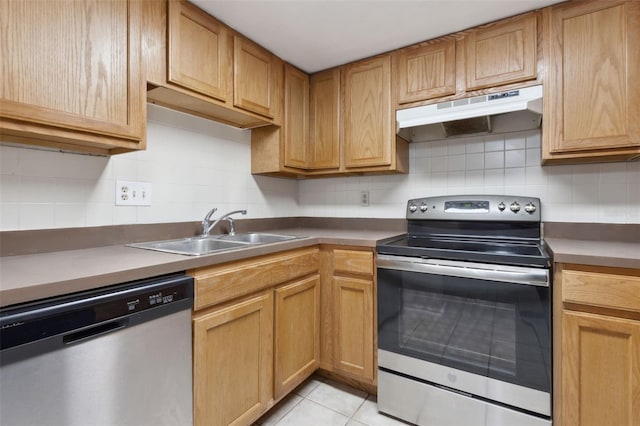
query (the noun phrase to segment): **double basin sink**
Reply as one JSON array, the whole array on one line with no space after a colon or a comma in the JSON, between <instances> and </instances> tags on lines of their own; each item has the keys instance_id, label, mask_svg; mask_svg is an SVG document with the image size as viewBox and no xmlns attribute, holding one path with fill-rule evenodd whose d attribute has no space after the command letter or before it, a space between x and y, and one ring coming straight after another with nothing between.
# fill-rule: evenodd
<instances>
[{"instance_id":1,"label":"double basin sink","mask_svg":"<svg viewBox=\"0 0 640 426\"><path fill-rule=\"evenodd\" d=\"M170 253L194 256L209 254L222 251L243 248L261 244L280 242L295 239L301 237L294 236L264 233L240 233L242 234L206 236L159 241L129 244L127 246Z\"/></svg>"}]
</instances>

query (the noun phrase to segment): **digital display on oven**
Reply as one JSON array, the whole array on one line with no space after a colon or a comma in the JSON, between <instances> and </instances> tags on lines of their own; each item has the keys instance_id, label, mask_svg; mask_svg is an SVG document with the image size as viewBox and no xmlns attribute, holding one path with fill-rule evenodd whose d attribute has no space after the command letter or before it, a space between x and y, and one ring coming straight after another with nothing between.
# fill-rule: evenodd
<instances>
[{"instance_id":1,"label":"digital display on oven","mask_svg":"<svg viewBox=\"0 0 640 426\"><path fill-rule=\"evenodd\" d=\"M489 213L489 201L445 201L444 210L447 213Z\"/></svg>"}]
</instances>

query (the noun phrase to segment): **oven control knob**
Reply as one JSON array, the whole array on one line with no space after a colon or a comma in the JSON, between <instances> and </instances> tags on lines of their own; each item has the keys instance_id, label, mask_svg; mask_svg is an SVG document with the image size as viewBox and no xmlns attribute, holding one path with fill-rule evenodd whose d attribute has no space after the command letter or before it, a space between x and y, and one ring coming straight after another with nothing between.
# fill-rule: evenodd
<instances>
[{"instance_id":1,"label":"oven control knob","mask_svg":"<svg viewBox=\"0 0 640 426\"><path fill-rule=\"evenodd\" d=\"M426 204L422 203L420 207L421 212L426 212L428 208Z\"/></svg>"},{"instance_id":2,"label":"oven control knob","mask_svg":"<svg viewBox=\"0 0 640 426\"><path fill-rule=\"evenodd\" d=\"M512 202L510 206L510 210L515 213L518 213L520 210L520 205L516 202Z\"/></svg>"},{"instance_id":3,"label":"oven control knob","mask_svg":"<svg viewBox=\"0 0 640 426\"><path fill-rule=\"evenodd\" d=\"M412 204L410 205L409 206L409 210L411 213L415 213L417 211L418 207L416 205Z\"/></svg>"},{"instance_id":4,"label":"oven control knob","mask_svg":"<svg viewBox=\"0 0 640 426\"><path fill-rule=\"evenodd\" d=\"M503 203L505 202L500 202L497 207L500 211L504 211L506 207L507 206Z\"/></svg>"},{"instance_id":5,"label":"oven control knob","mask_svg":"<svg viewBox=\"0 0 640 426\"><path fill-rule=\"evenodd\" d=\"M527 213L532 214L536 211L536 206L531 202L529 202L529 203L525 205L524 209Z\"/></svg>"}]
</instances>

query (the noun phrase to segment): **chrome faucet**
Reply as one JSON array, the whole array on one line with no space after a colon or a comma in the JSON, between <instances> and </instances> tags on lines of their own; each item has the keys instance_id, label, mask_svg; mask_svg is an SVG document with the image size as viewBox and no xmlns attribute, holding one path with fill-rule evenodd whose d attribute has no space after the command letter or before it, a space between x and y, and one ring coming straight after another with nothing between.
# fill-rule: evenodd
<instances>
[{"instance_id":1,"label":"chrome faucet","mask_svg":"<svg viewBox=\"0 0 640 426\"><path fill-rule=\"evenodd\" d=\"M206 215L202 222L202 231L201 235L203 236L207 236L209 232L210 228L210 219L213 214L217 211L217 208L212 208Z\"/></svg>"},{"instance_id":2,"label":"chrome faucet","mask_svg":"<svg viewBox=\"0 0 640 426\"><path fill-rule=\"evenodd\" d=\"M229 235L235 235L235 222L230 216L234 214L239 213L243 215L247 215L247 210L237 210L227 213L214 221L211 225L210 223L209 225L211 216L217 209L215 208L208 212L204 219L202 223L202 236L208 236L210 232L217 224L223 220L226 220L229 224Z\"/></svg>"}]
</instances>

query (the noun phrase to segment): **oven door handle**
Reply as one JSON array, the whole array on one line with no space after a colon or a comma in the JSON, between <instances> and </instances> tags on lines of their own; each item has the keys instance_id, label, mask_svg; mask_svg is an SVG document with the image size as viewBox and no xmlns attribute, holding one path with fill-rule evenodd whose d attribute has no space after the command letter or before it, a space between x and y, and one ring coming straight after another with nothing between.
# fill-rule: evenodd
<instances>
[{"instance_id":1,"label":"oven door handle","mask_svg":"<svg viewBox=\"0 0 640 426\"><path fill-rule=\"evenodd\" d=\"M437 259L431 259L397 256L377 255L377 267L383 269L397 270L420 273L467 278L517 284L522 284L549 287L549 270L544 268L533 268L503 265L482 264L478 263L453 261Z\"/></svg>"}]
</instances>

